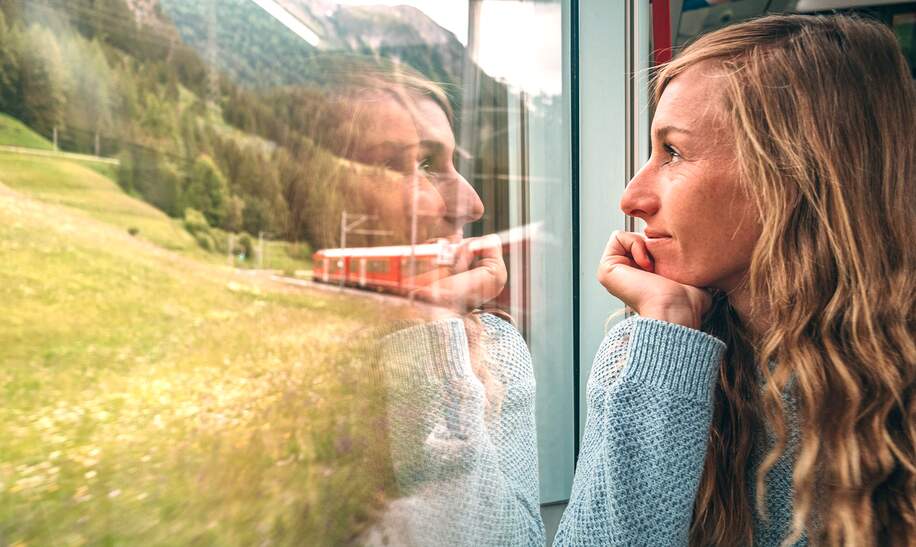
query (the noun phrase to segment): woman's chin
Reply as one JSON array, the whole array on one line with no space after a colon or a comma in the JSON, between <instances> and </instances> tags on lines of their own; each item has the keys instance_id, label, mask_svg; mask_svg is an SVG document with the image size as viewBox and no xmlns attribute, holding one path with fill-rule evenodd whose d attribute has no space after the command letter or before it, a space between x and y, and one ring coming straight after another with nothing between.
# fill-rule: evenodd
<instances>
[{"instance_id":1,"label":"woman's chin","mask_svg":"<svg viewBox=\"0 0 916 547\"><path fill-rule=\"evenodd\" d=\"M685 285L696 287L705 287L707 282L705 276L699 275L695 272L687 271L677 267L658 262L655 265L655 273L672 281Z\"/></svg>"}]
</instances>

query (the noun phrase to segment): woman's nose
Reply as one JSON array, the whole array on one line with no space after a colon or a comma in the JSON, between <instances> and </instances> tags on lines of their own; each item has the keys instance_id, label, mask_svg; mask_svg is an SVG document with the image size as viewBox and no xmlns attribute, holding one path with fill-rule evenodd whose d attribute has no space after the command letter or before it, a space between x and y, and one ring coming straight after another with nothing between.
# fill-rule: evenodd
<instances>
[{"instance_id":1,"label":"woman's nose","mask_svg":"<svg viewBox=\"0 0 916 547\"><path fill-rule=\"evenodd\" d=\"M627 215L637 217L644 220L656 214L659 208L660 201L657 194L652 187L650 178L649 165L647 163L628 184L620 202L620 209Z\"/></svg>"},{"instance_id":2,"label":"woman's nose","mask_svg":"<svg viewBox=\"0 0 916 547\"><path fill-rule=\"evenodd\" d=\"M446 205L445 219L458 228L468 223L473 222L481 218L484 212L484 206L476 191L466 179L456 171L453 175L440 183L439 190Z\"/></svg>"},{"instance_id":3,"label":"woman's nose","mask_svg":"<svg viewBox=\"0 0 916 547\"><path fill-rule=\"evenodd\" d=\"M447 216L449 208L447 201L437 188L424 178L419 178L416 183L415 196L408 199L416 199L416 212L419 216L434 219L438 219Z\"/></svg>"}]
</instances>

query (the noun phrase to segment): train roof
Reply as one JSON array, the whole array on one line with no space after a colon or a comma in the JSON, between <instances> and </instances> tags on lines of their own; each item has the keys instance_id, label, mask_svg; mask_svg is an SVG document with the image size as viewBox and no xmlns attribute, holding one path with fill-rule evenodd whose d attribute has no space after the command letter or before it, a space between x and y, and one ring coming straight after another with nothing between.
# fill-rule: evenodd
<instances>
[{"instance_id":1,"label":"train roof","mask_svg":"<svg viewBox=\"0 0 916 547\"><path fill-rule=\"evenodd\" d=\"M314 253L330 258L337 258L358 256L359 257L378 257L437 256L442 253L452 251L442 247L452 245L448 243L443 244L438 242L413 245L408 245L322 249ZM528 225L514 227L497 234L504 245L545 238L542 229L542 222L536 222ZM475 249L474 243L471 250Z\"/></svg>"},{"instance_id":2,"label":"train roof","mask_svg":"<svg viewBox=\"0 0 916 547\"><path fill-rule=\"evenodd\" d=\"M422 256L437 256L442 250L442 246L438 243L411 245L392 246L351 248L340 248L319 250L318 252L325 257L331 258L350 257L354 256L363 257Z\"/></svg>"}]
</instances>

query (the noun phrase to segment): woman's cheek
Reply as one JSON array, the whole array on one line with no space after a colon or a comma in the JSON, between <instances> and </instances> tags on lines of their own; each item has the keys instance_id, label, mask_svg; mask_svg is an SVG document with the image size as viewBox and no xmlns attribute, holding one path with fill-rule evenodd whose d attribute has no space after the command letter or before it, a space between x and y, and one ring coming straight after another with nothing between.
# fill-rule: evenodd
<instances>
[{"instance_id":1,"label":"woman's cheek","mask_svg":"<svg viewBox=\"0 0 916 547\"><path fill-rule=\"evenodd\" d=\"M710 275L708 259L704 258L681 247L677 240L673 240L670 244L658 249L653 257L655 261L655 273L676 282L693 286L699 286Z\"/></svg>"}]
</instances>

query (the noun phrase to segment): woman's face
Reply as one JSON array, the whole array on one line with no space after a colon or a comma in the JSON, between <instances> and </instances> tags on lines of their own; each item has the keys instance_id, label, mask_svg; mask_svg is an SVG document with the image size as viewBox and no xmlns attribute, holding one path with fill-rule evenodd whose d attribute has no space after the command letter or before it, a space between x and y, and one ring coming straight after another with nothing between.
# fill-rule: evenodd
<instances>
[{"instance_id":1,"label":"woman's face","mask_svg":"<svg viewBox=\"0 0 916 547\"><path fill-rule=\"evenodd\" d=\"M422 98L407 106L393 96L384 95L360 104L356 129L360 137L350 159L366 165L385 168L386 176L369 176L360 181L358 191L362 206L372 213L376 218L370 223L374 229L390 231L388 242L402 244L411 242L411 212L415 210L417 219L415 243L440 238L460 240L463 226L480 218L485 210L473 187L456 171L453 160L455 143L450 124L443 110L432 99Z\"/></svg>"},{"instance_id":2,"label":"woman's face","mask_svg":"<svg viewBox=\"0 0 916 547\"><path fill-rule=\"evenodd\" d=\"M652 124L652 150L650 159L630 182L619 205L626 214L641 218L646 224L647 246L654 259L656 273L672 280L693 286L731 291L740 284L748 269L753 249L760 235L760 225L752 202L739 187L733 134L727 125L719 73L714 65L700 64L686 70L671 81L662 94Z\"/></svg>"},{"instance_id":3,"label":"woman's face","mask_svg":"<svg viewBox=\"0 0 916 547\"><path fill-rule=\"evenodd\" d=\"M445 113L436 102L428 98L421 98L416 104L415 116L419 138L419 156L418 169L421 180L433 187L444 207L433 211L431 215L427 212L426 223L431 237L444 237L454 242L462 239L462 229L465 224L479 220L484 212L484 206L475 190L457 170L453 162L456 146L451 126Z\"/></svg>"}]
</instances>

